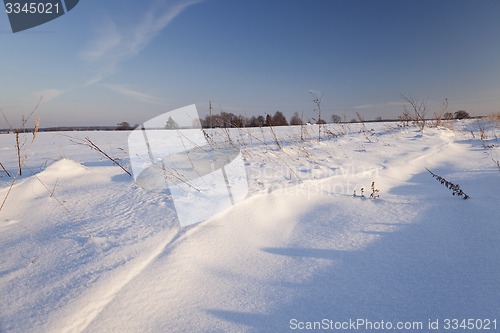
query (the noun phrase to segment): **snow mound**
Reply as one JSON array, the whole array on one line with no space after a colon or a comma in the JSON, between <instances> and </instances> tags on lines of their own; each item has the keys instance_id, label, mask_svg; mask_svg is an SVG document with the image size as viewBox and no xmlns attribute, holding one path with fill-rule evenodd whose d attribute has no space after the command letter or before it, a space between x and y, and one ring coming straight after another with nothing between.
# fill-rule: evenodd
<instances>
[{"instance_id":1,"label":"snow mound","mask_svg":"<svg viewBox=\"0 0 500 333\"><path fill-rule=\"evenodd\" d=\"M58 178L67 177L67 178L72 177L78 176L89 171L80 163L72 160L66 159L62 159L57 161L52 164L40 174L44 175L57 176Z\"/></svg>"}]
</instances>

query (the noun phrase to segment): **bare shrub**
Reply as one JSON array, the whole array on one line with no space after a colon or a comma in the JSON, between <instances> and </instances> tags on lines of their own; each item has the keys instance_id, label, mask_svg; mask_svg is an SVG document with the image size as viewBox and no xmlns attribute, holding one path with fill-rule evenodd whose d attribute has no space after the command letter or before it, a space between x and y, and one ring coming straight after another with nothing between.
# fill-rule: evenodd
<instances>
[{"instance_id":1,"label":"bare shrub","mask_svg":"<svg viewBox=\"0 0 500 333\"><path fill-rule=\"evenodd\" d=\"M496 113L495 113L488 116L489 120L496 123L497 127L500 126L500 112Z\"/></svg>"},{"instance_id":2,"label":"bare shrub","mask_svg":"<svg viewBox=\"0 0 500 333\"><path fill-rule=\"evenodd\" d=\"M439 110L435 112L434 113L434 126L438 127L439 126L443 126L443 121L447 120L445 116L447 114L446 111L446 110L448 106L448 100L446 97L445 99L442 103Z\"/></svg>"},{"instance_id":3,"label":"bare shrub","mask_svg":"<svg viewBox=\"0 0 500 333\"><path fill-rule=\"evenodd\" d=\"M402 115L399 116L398 119L400 121L401 125L401 127L408 127L410 122L412 121L412 118L408 111L407 112L406 107Z\"/></svg>"},{"instance_id":4,"label":"bare shrub","mask_svg":"<svg viewBox=\"0 0 500 333\"><path fill-rule=\"evenodd\" d=\"M13 178L8 190L0 206L0 212L5 205L13 187L18 177L22 175L22 170L24 165L27 161L27 155L22 156L23 149L26 142L26 138L24 134L23 137L19 137L21 133L25 134L27 130L26 129L26 125L29 120L33 117L35 113L42 101L43 97L42 95L38 102L33 109L26 119L22 114L21 127L14 129L9 122L2 108L0 108L0 112L9 127L11 131L15 133L16 151L17 155L18 169L17 174ZM38 132L40 122L39 118L35 118L35 124L33 130L27 132L31 132L33 137L31 141L32 145L34 141ZM10 178L10 175L2 164L2 168Z\"/></svg>"},{"instance_id":5,"label":"bare shrub","mask_svg":"<svg viewBox=\"0 0 500 333\"><path fill-rule=\"evenodd\" d=\"M425 128L426 124L426 116L429 109L429 105L427 100L422 101L417 98L415 98L409 94L408 96L403 94L399 94L401 98L408 103L409 103L414 115L413 116L413 122L418 126L421 131ZM406 109L406 105L404 105L405 113L408 113Z\"/></svg>"},{"instance_id":6,"label":"bare shrub","mask_svg":"<svg viewBox=\"0 0 500 333\"><path fill-rule=\"evenodd\" d=\"M480 134L480 139L483 140L487 140L488 136L486 126L487 128L487 124L485 121L479 120L478 119L477 124L478 130Z\"/></svg>"}]
</instances>

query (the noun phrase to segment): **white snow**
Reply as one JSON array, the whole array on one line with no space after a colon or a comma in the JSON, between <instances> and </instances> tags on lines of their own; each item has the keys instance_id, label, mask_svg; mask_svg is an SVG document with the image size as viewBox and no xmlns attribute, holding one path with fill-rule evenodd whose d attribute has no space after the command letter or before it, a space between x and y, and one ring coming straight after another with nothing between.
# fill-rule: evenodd
<instances>
[{"instance_id":1,"label":"white snow","mask_svg":"<svg viewBox=\"0 0 500 333\"><path fill-rule=\"evenodd\" d=\"M83 144L85 136L131 171L127 142L129 132L79 132L39 133L32 144L31 134L22 134L24 172L12 183L18 169L14 134L0 135L0 161L11 174L9 178L0 167L0 203L8 196L0 213L0 332L280 332L301 331L291 323L330 320L341 321L364 319L379 322L423 322L424 328L414 332L427 332L429 320L481 318L500 321L500 209L499 204L500 171L494 161L500 159L499 127L488 123L486 139L481 141L476 120L457 122L454 129L426 128L423 133L412 127L403 128L391 123L356 124L327 125L325 133L339 135L316 140L317 126L275 128L276 139L270 129L230 129L227 140L240 148L248 176L248 198L198 224L180 228L171 196L137 187L132 178L100 154ZM450 191L431 177L426 168L457 184L472 198L465 200L452 196ZM381 191L379 199L369 199L371 182ZM363 327L357 331L375 332Z\"/></svg>"}]
</instances>

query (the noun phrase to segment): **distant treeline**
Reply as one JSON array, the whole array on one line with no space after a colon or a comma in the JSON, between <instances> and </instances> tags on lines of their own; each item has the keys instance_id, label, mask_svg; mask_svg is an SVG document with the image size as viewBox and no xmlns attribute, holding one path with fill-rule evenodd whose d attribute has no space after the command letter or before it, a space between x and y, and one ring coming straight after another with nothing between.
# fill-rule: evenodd
<instances>
[{"instance_id":1,"label":"distant treeline","mask_svg":"<svg viewBox=\"0 0 500 333\"><path fill-rule=\"evenodd\" d=\"M282 112L276 111L274 115L263 115L247 117L240 115L236 115L230 112L222 112L218 114L208 115L198 121L193 122L193 127L214 128L234 128L255 127L278 126L293 126L309 124L325 124L328 122L323 119L316 120L316 119L305 121L296 111L288 121ZM114 126L65 126L41 128L37 129L38 132L71 131L115 131L132 130L138 127L140 124L131 125L127 122L122 122ZM382 119L380 116L373 120L363 120L358 114L358 119L352 119L348 121L337 115L332 115L329 120L330 123L352 123L391 122L412 121L411 117L405 120L401 116L396 119ZM461 110L453 114L449 113L444 114L443 119L448 120L454 119L483 118L480 116L476 117L472 117L466 112ZM185 128L179 126L175 120L170 117L163 128L169 129L176 129ZM15 129L0 129L0 134L15 133ZM34 129L26 128L20 132L33 132Z\"/></svg>"},{"instance_id":2,"label":"distant treeline","mask_svg":"<svg viewBox=\"0 0 500 333\"><path fill-rule=\"evenodd\" d=\"M240 115L236 115L229 112L221 112L220 114L208 115L203 119L201 119L201 126L204 128L225 128L234 127L238 128L249 127L278 126L282 126L312 124L341 123L359 123L382 122L398 122L402 120L401 116L396 119L383 119L382 117L378 117L373 120L364 120L358 113L356 118L347 121L346 116L342 117L338 115L333 114L328 121L324 119L312 119L304 120L296 111L288 121L281 111L276 111L275 115L255 116L247 117ZM466 111L460 110L453 114L449 113L445 114L443 119L462 119L475 118L470 116ZM172 128L170 123L166 128ZM413 119L410 115L409 120ZM425 119L429 120L433 119Z\"/></svg>"},{"instance_id":3,"label":"distant treeline","mask_svg":"<svg viewBox=\"0 0 500 333\"><path fill-rule=\"evenodd\" d=\"M61 126L55 127L37 128L37 132L55 132L62 131L60 132L67 131L115 131L128 130L132 130L139 126L138 124L132 126L127 122L123 122L113 126ZM0 134L13 133L15 132L15 129L0 129ZM21 130L20 129L20 133L27 132L25 133L33 132L35 128L25 128Z\"/></svg>"},{"instance_id":4,"label":"distant treeline","mask_svg":"<svg viewBox=\"0 0 500 333\"><path fill-rule=\"evenodd\" d=\"M127 129L120 129L116 126L62 126L58 127L37 128L37 132L47 132L80 131L107 131L126 130L130 130L135 129L131 127ZM15 133L15 129L0 129L0 134ZM20 133L29 133L35 130L32 128L26 128L20 131Z\"/></svg>"},{"instance_id":5,"label":"distant treeline","mask_svg":"<svg viewBox=\"0 0 500 333\"><path fill-rule=\"evenodd\" d=\"M267 113L264 117L263 115L247 117L240 115L236 115L229 112L222 112L219 114L207 115L205 118L200 120L202 128L227 128L234 127L238 128L247 127L280 126L297 125L304 124L296 112L291 118L289 123L283 113L278 111L272 116Z\"/></svg>"}]
</instances>

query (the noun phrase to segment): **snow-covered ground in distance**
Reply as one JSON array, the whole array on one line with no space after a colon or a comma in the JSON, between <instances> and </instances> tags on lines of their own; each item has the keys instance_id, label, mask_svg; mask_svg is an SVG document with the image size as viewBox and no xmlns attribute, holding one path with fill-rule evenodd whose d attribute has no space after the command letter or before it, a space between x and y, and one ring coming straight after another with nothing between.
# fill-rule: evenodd
<instances>
[{"instance_id":1,"label":"snow-covered ground in distance","mask_svg":"<svg viewBox=\"0 0 500 333\"><path fill-rule=\"evenodd\" d=\"M327 318L339 322L360 319L382 322L422 322L425 333L429 320L462 319L490 319L500 326L500 210L499 203L500 171L495 162L500 160L499 127L493 123L487 124L486 137L481 140L477 120L454 122L452 128L426 128L423 133L413 127L398 127L396 123L336 124L324 127L322 142L317 141L317 126L278 127L274 136L270 128L234 129L222 132L242 151L250 190L247 199L201 223L180 228L171 197L140 188L117 166L84 143L86 136L126 168L130 169L127 142L128 132L78 132L38 133L33 143L31 134L21 134L23 171L11 187L18 166L14 134L0 134L0 161L11 177L0 168L0 201L7 197L0 214L0 332L292 332ZM459 199L431 176L425 168L457 184L470 196L470 200ZM380 191L378 200L369 199L372 181ZM372 332L366 326L358 331Z\"/></svg>"}]
</instances>

